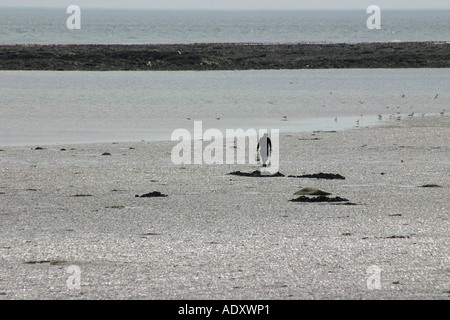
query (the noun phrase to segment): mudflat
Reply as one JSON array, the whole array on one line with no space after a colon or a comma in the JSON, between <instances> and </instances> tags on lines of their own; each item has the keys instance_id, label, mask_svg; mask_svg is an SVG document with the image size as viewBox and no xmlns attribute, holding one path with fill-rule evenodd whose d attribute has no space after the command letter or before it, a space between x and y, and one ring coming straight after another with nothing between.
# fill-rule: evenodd
<instances>
[{"instance_id":1,"label":"mudflat","mask_svg":"<svg viewBox=\"0 0 450 320\"><path fill-rule=\"evenodd\" d=\"M229 175L237 171L251 173L261 168L255 165L174 165L169 157L176 142L130 142L90 144L10 146L0 147L0 299L442 299L448 300L450 293L449 273L450 245L449 224L450 200L450 118L446 114L430 117L418 116L389 121L377 127L362 127L344 131L285 134L280 136L280 176L269 177ZM289 201L297 198L296 191L314 188L349 201ZM338 175L346 179L322 179L319 173ZM373 288L371 279L379 274L379 286ZM72 280L75 275L80 280L78 288Z\"/></svg>"},{"instance_id":2,"label":"mudflat","mask_svg":"<svg viewBox=\"0 0 450 320\"><path fill-rule=\"evenodd\" d=\"M0 45L0 70L88 70L92 71L125 70L236 70L263 69L316 69L339 68L450 68L450 42L393 42L391 43L360 43L312 44L308 43L290 44L224 43L123 45Z\"/></svg>"}]
</instances>

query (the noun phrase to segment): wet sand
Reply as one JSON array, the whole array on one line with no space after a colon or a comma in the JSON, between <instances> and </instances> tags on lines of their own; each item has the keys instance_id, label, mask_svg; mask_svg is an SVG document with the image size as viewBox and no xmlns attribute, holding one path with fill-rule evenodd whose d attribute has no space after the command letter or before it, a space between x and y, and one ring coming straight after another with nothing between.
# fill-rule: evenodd
<instances>
[{"instance_id":1,"label":"wet sand","mask_svg":"<svg viewBox=\"0 0 450 320\"><path fill-rule=\"evenodd\" d=\"M450 170L450 116L431 117L416 116L387 122L382 126L333 132L283 134L280 139L280 176L263 178L229 175L233 171L252 172L260 167L248 165L173 165L170 156L174 142L130 142L72 145L0 146L0 299L350 299L450 299L450 248L449 226ZM351 205L334 202L293 202L295 192L306 187L315 188L350 201ZM381 288L369 290L367 268L377 265L381 270ZM80 267L81 288L68 289L67 281L69 277L68 266ZM346 179L321 179L304 177L320 173L340 174ZM146 194L157 195L156 191L167 196L139 197Z\"/></svg>"},{"instance_id":2,"label":"wet sand","mask_svg":"<svg viewBox=\"0 0 450 320\"><path fill-rule=\"evenodd\" d=\"M321 44L287 44L225 43L132 45L0 45L0 70L87 70L92 71L125 70L232 70L269 69L317 69L340 68L450 68L450 44L446 42L391 42L393 43Z\"/></svg>"}]
</instances>

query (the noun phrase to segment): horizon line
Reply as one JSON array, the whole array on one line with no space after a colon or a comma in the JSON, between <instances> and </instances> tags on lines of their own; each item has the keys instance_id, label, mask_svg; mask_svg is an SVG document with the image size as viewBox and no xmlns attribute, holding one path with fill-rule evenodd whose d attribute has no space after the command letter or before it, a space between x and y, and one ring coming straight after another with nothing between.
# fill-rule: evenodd
<instances>
[{"instance_id":1,"label":"horizon line","mask_svg":"<svg viewBox=\"0 0 450 320\"><path fill-rule=\"evenodd\" d=\"M100 10L136 10L169 11L255 11L253 12L262 11L331 11L364 11L368 8L363 7L359 8L302 8L262 8L225 8L161 8L139 7L140 6L125 8L127 7L106 7L84 6L80 6L80 8ZM450 10L450 7L437 7L435 8L388 8L386 9L380 8L384 11L425 11L446 10ZM17 9L56 9L65 8L68 7L64 5L58 6L27 6L7 5L2 8Z\"/></svg>"}]
</instances>

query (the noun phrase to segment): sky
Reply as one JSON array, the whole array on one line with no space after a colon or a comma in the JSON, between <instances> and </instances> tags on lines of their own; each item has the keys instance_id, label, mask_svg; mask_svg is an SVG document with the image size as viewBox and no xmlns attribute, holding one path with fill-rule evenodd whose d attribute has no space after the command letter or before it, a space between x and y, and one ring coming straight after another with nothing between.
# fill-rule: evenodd
<instances>
[{"instance_id":1,"label":"sky","mask_svg":"<svg viewBox=\"0 0 450 320\"><path fill-rule=\"evenodd\" d=\"M226 10L335 10L347 10L351 9L360 10L364 10L370 5L378 5L381 9L394 10L423 9L450 9L450 0L69 0L0 0L0 11L2 7L66 7L70 5L77 5L81 8L112 8L134 9L138 8L159 9L183 9Z\"/></svg>"}]
</instances>

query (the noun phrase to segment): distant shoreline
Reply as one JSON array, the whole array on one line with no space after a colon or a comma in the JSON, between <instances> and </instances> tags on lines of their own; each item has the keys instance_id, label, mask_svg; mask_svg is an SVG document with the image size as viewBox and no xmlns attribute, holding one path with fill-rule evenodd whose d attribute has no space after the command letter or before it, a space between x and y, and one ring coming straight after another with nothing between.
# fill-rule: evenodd
<instances>
[{"instance_id":1,"label":"distant shoreline","mask_svg":"<svg viewBox=\"0 0 450 320\"><path fill-rule=\"evenodd\" d=\"M70 71L134 71L233 70L294 69L368 68L450 68L450 43L444 42L409 42L310 44L306 43L292 44L228 43L168 44L108 45L0 45L0 70L47 70Z\"/></svg>"}]
</instances>

